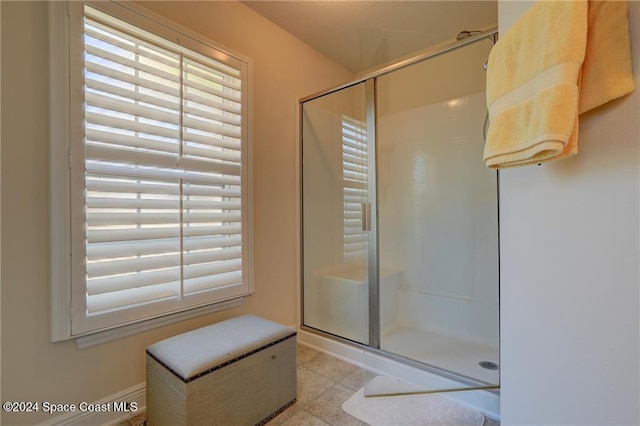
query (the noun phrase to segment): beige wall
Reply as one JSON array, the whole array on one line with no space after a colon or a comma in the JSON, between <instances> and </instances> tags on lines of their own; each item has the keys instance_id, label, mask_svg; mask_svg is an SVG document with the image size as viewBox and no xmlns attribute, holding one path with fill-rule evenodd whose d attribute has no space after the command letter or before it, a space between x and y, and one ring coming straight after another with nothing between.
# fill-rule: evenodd
<instances>
[{"instance_id":1,"label":"beige wall","mask_svg":"<svg viewBox=\"0 0 640 426\"><path fill-rule=\"evenodd\" d=\"M297 323L297 215L296 210L297 102L298 98L347 81L351 74L238 2L171 2L143 3L149 8L254 60L254 119L255 293L239 308L187 321L82 350L72 341L53 344L49 342L49 279L48 100L47 7L45 2L1 2L2 102L2 218L2 343L2 401L44 401L68 403L97 400L145 381L144 348L158 340L232 316L250 312L290 325ZM2 414L2 424L35 424L49 417L41 412L37 414Z\"/></svg>"},{"instance_id":2,"label":"beige wall","mask_svg":"<svg viewBox=\"0 0 640 426\"><path fill-rule=\"evenodd\" d=\"M501 301L501 408L503 425L640 425L640 315L639 235L640 178L640 2L629 1L629 14L632 57L636 89L633 93L580 116L579 154L566 160L500 171ZM504 33L533 2L499 1L500 31Z\"/></svg>"}]
</instances>

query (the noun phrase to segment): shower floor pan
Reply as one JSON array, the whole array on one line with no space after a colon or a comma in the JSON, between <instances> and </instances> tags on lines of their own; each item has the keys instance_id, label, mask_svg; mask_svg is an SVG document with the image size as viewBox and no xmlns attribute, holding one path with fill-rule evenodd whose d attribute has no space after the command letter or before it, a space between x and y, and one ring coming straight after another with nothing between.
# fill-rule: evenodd
<instances>
[{"instance_id":1,"label":"shower floor pan","mask_svg":"<svg viewBox=\"0 0 640 426\"><path fill-rule=\"evenodd\" d=\"M485 345L459 339L429 331L409 326L397 326L381 335L381 349L389 352L462 375L474 379L493 384L499 385L499 369L492 370L482 367L478 364L486 361L499 365L499 355L498 350Z\"/></svg>"}]
</instances>

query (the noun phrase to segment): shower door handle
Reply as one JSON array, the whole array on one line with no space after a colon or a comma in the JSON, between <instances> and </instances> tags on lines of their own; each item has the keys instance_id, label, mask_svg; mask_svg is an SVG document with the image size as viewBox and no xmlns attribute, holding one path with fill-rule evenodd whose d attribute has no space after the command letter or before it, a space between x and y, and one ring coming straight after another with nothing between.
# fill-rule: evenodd
<instances>
[{"instance_id":1,"label":"shower door handle","mask_svg":"<svg viewBox=\"0 0 640 426\"><path fill-rule=\"evenodd\" d=\"M362 216L362 231L365 232L371 231L371 203L365 202L361 204Z\"/></svg>"}]
</instances>

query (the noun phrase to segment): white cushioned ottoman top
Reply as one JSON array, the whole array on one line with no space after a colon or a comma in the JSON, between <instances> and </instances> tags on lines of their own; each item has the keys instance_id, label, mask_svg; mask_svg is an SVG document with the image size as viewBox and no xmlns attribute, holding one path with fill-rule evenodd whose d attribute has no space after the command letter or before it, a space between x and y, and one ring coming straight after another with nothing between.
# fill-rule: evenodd
<instances>
[{"instance_id":1,"label":"white cushioned ottoman top","mask_svg":"<svg viewBox=\"0 0 640 426\"><path fill-rule=\"evenodd\" d=\"M204 327L160 341L147 348L147 353L184 381L186 382L267 347L296 335L296 331L289 327L252 315L245 315Z\"/></svg>"}]
</instances>

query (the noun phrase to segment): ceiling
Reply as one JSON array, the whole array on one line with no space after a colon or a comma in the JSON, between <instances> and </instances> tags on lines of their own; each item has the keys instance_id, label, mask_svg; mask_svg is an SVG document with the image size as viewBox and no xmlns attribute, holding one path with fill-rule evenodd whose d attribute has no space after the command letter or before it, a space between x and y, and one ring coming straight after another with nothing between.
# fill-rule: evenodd
<instances>
[{"instance_id":1,"label":"ceiling","mask_svg":"<svg viewBox=\"0 0 640 426\"><path fill-rule=\"evenodd\" d=\"M446 41L454 41L457 34L464 30L484 30L497 26L497 1L460 1L456 0L440 1L379 1L357 0L345 1L331 0L327 1L305 0L291 1L250 0L241 2L341 65L355 73L359 73Z\"/></svg>"}]
</instances>

